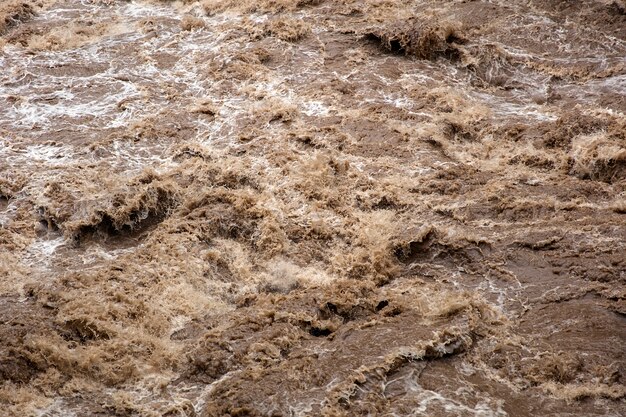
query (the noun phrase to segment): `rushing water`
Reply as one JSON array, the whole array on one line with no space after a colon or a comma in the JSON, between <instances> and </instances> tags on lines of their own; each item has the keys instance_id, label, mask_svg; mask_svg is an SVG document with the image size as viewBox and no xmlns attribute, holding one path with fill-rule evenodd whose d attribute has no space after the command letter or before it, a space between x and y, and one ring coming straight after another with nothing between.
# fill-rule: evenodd
<instances>
[{"instance_id":1,"label":"rushing water","mask_svg":"<svg viewBox=\"0 0 626 417\"><path fill-rule=\"evenodd\" d=\"M208 0L201 2L82 0L10 1L0 4L0 404L7 415L68 416L105 415L178 416L258 415L263 416L618 416L626 413L626 8L623 1L584 1Z\"/></svg>"}]
</instances>

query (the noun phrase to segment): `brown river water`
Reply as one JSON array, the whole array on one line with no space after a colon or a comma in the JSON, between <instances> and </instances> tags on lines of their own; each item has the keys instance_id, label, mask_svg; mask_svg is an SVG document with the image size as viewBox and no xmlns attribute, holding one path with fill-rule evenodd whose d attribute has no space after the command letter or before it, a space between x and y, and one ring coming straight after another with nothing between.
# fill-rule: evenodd
<instances>
[{"instance_id":1,"label":"brown river water","mask_svg":"<svg viewBox=\"0 0 626 417\"><path fill-rule=\"evenodd\" d=\"M626 416L626 3L622 0L338 0L210 0L200 1L44 0L0 1L0 416L432 416Z\"/></svg>"}]
</instances>

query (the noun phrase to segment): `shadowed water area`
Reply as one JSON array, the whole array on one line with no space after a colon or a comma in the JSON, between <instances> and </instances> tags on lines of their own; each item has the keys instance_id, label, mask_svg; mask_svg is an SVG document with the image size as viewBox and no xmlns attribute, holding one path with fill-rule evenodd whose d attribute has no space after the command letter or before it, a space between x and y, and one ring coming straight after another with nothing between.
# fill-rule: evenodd
<instances>
[{"instance_id":1,"label":"shadowed water area","mask_svg":"<svg viewBox=\"0 0 626 417\"><path fill-rule=\"evenodd\" d=\"M362 1L284 0L124 1L120 0L6 1L0 8L0 416L512 416L620 416L626 414L626 7L624 0Z\"/></svg>"}]
</instances>

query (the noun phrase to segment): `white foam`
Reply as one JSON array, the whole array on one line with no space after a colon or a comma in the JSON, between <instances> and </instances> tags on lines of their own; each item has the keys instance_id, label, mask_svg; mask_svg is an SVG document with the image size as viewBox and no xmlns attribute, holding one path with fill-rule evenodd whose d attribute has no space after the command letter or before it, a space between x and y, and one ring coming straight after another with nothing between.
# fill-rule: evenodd
<instances>
[{"instance_id":1,"label":"white foam","mask_svg":"<svg viewBox=\"0 0 626 417\"><path fill-rule=\"evenodd\" d=\"M301 104L302 112L308 116L312 116L321 117L326 116L330 113L330 109L321 101L306 101Z\"/></svg>"},{"instance_id":2,"label":"white foam","mask_svg":"<svg viewBox=\"0 0 626 417\"><path fill-rule=\"evenodd\" d=\"M28 246L22 259L22 262L26 265L33 267L38 270L45 270L50 265L53 255L57 249L66 243L65 239L62 237L56 237L58 238L48 240L46 239L40 239Z\"/></svg>"}]
</instances>

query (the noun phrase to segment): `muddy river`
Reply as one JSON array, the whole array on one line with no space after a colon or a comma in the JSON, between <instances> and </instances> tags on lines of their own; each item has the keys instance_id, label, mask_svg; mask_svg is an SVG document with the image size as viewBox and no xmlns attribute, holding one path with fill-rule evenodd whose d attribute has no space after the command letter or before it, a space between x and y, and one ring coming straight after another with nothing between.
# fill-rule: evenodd
<instances>
[{"instance_id":1,"label":"muddy river","mask_svg":"<svg viewBox=\"0 0 626 417\"><path fill-rule=\"evenodd\" d=\"M626 412L626 3L622 0L206 0L202 1L112 0L2 0L0 10L0 416L432 416L625 416Z\"/></svg>"}]
</instances>

